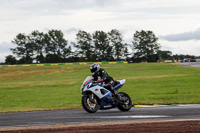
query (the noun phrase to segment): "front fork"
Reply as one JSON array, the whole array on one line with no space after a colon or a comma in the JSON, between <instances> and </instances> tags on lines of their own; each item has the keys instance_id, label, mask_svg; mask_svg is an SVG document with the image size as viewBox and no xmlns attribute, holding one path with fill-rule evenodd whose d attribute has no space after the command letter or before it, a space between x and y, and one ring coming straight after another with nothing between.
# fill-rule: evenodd
<instances>
[{"instance_id":1,"label":"front fork","mask_svg":"<svg viewBox=\"0 0 200 133\"><path fill-rule=\"evenodd\" d=\"M90 95L89 93L89 98L92 103L95 103L94 98L94 94L92 92Z\"/></svg>"}]
</instances>

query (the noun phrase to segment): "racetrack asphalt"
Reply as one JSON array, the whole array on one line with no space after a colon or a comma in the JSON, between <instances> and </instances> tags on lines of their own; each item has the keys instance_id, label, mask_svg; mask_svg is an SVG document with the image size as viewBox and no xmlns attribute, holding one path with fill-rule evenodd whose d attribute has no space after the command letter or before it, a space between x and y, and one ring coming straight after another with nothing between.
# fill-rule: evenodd
<instances>
[{"instance_id":1,"label":"racetrack asphalt","mask_svg":"<svg viewBox=\"0 0 200 133\"><path fill-rule=\"evenodd\" d=\"M126 112L122 112L117 109L118 108L107 110L99 110L95 113L87 113L84 109L66 110L44 111L21 112L13 113L0 113L0 131L3 131L3 129L11 127L24 127L44 125L68 124L90 123L109 122L132 121L139 121L146 120L144 121L165 120L200 120L200 105L196 104L193 104L189 105L167 106L156 106L137 107L139 108L133 107L130 111Z\"/></svg>"},{"instance_id":2,"label":"racetrack asphalt","mask_svg":"<svg viewBox=\"0 0 200 133\"><path fill-rule=\"evenodd\" d=\"M181 63L175 63L178 64L194 67L200 67L200 62L183 62Z\"/></svg>"}]
</instances>

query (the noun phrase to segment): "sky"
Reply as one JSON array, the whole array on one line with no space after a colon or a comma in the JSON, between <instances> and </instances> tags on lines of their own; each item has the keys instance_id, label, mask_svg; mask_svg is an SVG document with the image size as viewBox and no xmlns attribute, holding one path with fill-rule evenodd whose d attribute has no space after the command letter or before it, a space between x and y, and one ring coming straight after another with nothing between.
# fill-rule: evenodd
<instances>
[{"instance_id":1,"label":"sky","mask_svg":"<svg viewBox=\"0 0 200 133\"><path fill-rule=\"evenodd\" d=\"M65 39L69 42L74 42L76 39L76 35L80 29L90 33L99 30L106 32L116 29L119 30L123 37L124 42L131 44L134 32L143 30L148 31L148 30L153 31L155 35L159 38L159 42L161 46L161 50L167 50L172 51L173 54L187 54L200 56L200 0L0 0L0 62L5 62L5 56L12 54L10 48L16 47L16 45L10 42L20 33L30 34L32 31L37 30L41 32L47 32L52 29L61 30L64 34Z\"/></svg>"}]
</instances>

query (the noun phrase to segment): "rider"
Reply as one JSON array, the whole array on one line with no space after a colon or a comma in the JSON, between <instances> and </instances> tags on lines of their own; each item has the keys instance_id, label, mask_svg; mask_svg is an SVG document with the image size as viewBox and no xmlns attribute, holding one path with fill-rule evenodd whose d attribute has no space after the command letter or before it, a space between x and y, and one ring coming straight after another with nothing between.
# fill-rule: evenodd
<instances>
[{"instance_id":1,"label":"rider","mask_svg":"<svg viewBox=\"0 0 200 133\"><path fill-rule=\"evenodd\" d=\"M110 76L108 74L104 69L101 69L99 64L92 64L90 67L91 72L93 77L95 78L93 79L95 83L105 82L105 83L104 87L109 90L116 96L117 96L118 100L120 98L117 93L113 87L115 84L115 83L114 79Z\"/></svg>"}]
</instances>

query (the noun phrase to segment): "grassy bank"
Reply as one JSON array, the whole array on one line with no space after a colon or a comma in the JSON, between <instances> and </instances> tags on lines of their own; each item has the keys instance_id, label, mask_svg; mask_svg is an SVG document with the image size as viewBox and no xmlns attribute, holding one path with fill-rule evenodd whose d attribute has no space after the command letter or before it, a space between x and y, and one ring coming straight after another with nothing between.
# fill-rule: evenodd
<instances>
[{"instance_id":1,"label":"grassy bank","mask_svg":"<svg viewBox=\"0 0 200 133\"><path fill-rule=\"evenodd\" d=\"M89 69L89 65L73 65L69 66L50 66L12 67L6 67L0 68L0 112L19 111L39 110L54 109L81 108L81 100L80 87L86 76L91 75ZM131 97L134 104L165 104L188 103L200 103L200 68L193 68L174 64L160 63L150 63L146 64L107 64L101 65L108 73L116 79L128 79L121 91L127 92Z\"/></svg>"}]
</instances>

